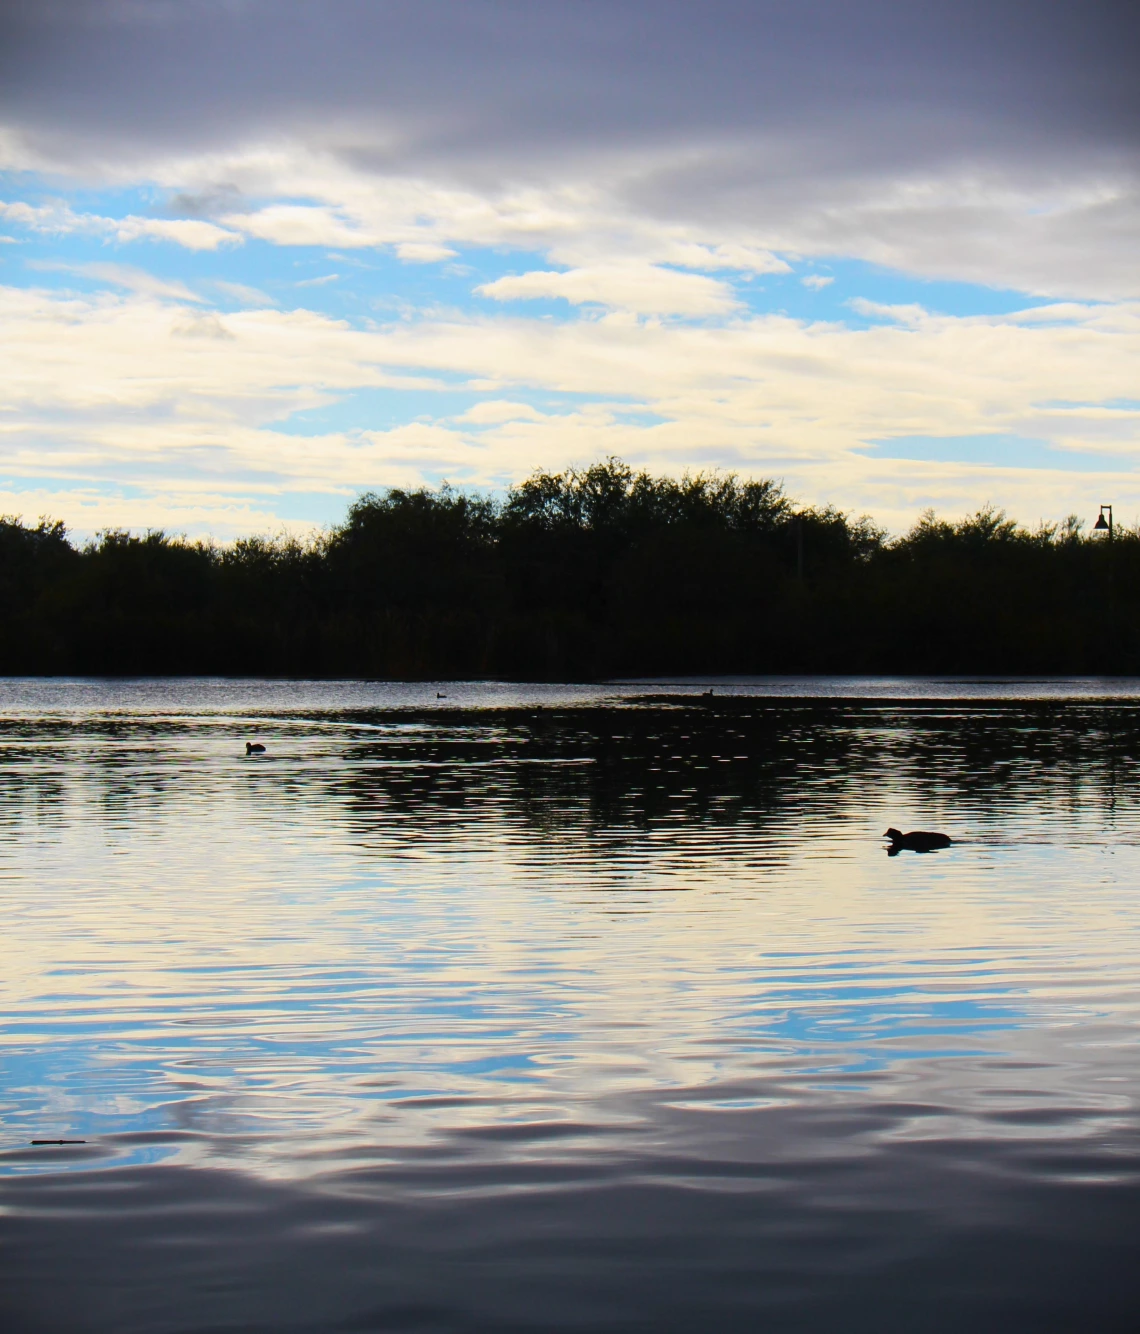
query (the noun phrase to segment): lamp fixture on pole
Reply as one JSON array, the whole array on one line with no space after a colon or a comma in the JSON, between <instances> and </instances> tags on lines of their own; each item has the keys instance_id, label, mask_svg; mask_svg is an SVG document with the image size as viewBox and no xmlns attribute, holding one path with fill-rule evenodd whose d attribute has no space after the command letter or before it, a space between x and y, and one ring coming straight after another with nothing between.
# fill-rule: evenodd
<instances>
[{"instance_id":1,"label":"lamp fixture on pole","mask_svg":"<svg viewBox=\"0 0 1140 1334\"><path fill-rule=\"evenodd\" d=\"M1095 530L1108 532L1110 541L1113 534L1113 524L1112 505L1100 505L1100 512L1096 521L1093 526ZM1107 510L1107 520L1105 518Z\"/></svg>"}]
</instances>

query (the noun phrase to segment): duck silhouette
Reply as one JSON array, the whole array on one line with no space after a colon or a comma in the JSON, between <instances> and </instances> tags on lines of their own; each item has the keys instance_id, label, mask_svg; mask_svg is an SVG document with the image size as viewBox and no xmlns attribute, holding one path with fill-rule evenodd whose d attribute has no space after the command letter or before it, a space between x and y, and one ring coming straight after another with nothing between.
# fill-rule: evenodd
<instances>
[{"instance_id":1,"label":"duck silhouette","mask_svg":"<svg viewBox=\"0 0 1140 1334\"><path fill-rule=\"evenodd\" d=\"M892 844L888 849L888 856L894 856L904 849L922 853L926 853L950 846L952 842L949 836L938 832L924 831L913 831L905 834L894 828L888 828L884 836Z\"/></svg>"},{"instance_id":2,"label":"duck silhouette","mask_svg":"<svg viewBox=\"0 0 1140 1334\"><path fill-rule=\"evenodd\" d=\"M255 754L265 753L266 748L263 744L246 741L246 752L247 756Z\"/></svg>"}]
</instances>

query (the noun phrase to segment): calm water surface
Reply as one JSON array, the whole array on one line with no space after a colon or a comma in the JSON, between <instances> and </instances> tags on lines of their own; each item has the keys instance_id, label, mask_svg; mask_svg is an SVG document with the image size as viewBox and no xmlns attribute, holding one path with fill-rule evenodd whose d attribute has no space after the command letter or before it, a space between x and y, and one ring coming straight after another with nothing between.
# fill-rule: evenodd
<instances>
[{"instance_id":1,"label":"calm water surface","mask_svg":"<svg viewBox=\"0 0 1140 1334\"><path fill-rule=\"evenodd\" d=\"M1134 1330L1140 1316L1140 682L768 681L645 683L592 687L235 682L0 681L0 1329L21 1331ZM888 857L880 835L888 824L950 832L950 850Z\"/></svg>"}]
</instances>

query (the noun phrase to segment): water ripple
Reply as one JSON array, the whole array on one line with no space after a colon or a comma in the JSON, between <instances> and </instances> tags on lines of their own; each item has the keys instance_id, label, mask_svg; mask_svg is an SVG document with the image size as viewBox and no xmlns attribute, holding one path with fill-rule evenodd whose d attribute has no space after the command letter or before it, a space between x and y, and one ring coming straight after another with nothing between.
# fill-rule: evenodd
<instances>
[{"instance_id":1,"label":"water ripple","mask_svg":"<svg viewBox=\"0 0 1140 1334\"><path fill-rule=\"evenodd\" d=\"M740 683L714 699L647 687L448 686L445 709L420 688L344 683L63 683L12 683L0 690L0 1310L14 1330L757 1328L1129 1328L1138 1294L1130 1222L1140 1198L1137 1037L1140 1008L1140 703L1125 690L973 690L969 701L920 684L862 698ZM946 853L888 858L879 836L886 825L947 828L956 842ZM69 1256L66 1289L50 1279L59 1254ZM268 746L262 758L243 754L252 734Z\"/></svg>"}]
</instances>

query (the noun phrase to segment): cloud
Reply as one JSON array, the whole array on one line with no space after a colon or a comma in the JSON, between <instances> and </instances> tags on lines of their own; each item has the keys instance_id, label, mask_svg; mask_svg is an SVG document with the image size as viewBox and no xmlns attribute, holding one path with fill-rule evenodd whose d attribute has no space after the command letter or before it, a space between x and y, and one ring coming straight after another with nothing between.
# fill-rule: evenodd
<instances>
[{"instance_id":1,"label":"cloud","mask_svg":"<svg viewBox=\"0 0 1140 1334\"><path fill-rule=\"evenodd\" d=\"M244 284L227 280L213 279L211 285L224 294L247 305L257 307L273 306L275 302L273 298L260 289Z\"/></svg>"},{"instance_id":2,"label":"cloud","mask_svg":"<svg viewBox=\"0 0 1140 1334\"><path fill-rule=\"evenodd\" d=\"M646 264L603 265L560 272L537 271L502 278L476 287L477 293L501 301L561 298L575 305L596 304L644 315L676 315L703 316L728 313L738 304L727 285L711 278Z\"/></svg>"},{"instance_id":3,"label":"cloud","mask_svg":"<svg viewBox=\"0 0 1140 1334\"><path fill-rule=\"evenodd\" d=\"M510 0L396 0L381 6L330 0L319 9L250 0L239 5L129 6L96 0L87 6L5 6L0 17L0 47L7 55L1 149L12 167L54 169L84 180L153 181L229 213L214 223L281 244L440 246L531 236L558 267L619 260L637 235L705 247L702 268L750 266L747 255L852 255L924 276L955 278L1050 295L1115 299L1140 294L1140 95L1131 58L1140 41L1140 10L1108 0L1042 7L1033 0L973 0L917 7L905 0L810 0L791 6L776 0L616 0L602 8L534 0L523 23ZM641 261L682 265L687 261L642 248ZM414 193L435 195L422 215L407 208ZM268 203L239 213L231 202L242 194Z\"/></svg>"},{"instance_id":4,"label":"cloud","mask_svg":"<svg viewBox=\"0 0 1140 1334\"><path fill-rule=\"evenodd\" d=\"M33 206L24 201L0 201L0 216L11 222L38 231L61 233L80 229L84 224L83 219L64 204Z\"/></svg>"},{"instance_id":5,"label":"cloud","mask_svg":"<svg viewBox=\"0 0 1140 1334\"><path fill-rule=\"evenodd\" d=\"M142 163L137 172L172 191L200 191L230 202L237 195L308 200L222 213L202 241L247 236L277 245L352 250L392 246L400 253L438 258L461 247L512 247L542 252L558 267L635 263L759 273L787 271L786 256L853 257L926 278L960 280L1043 295L1113 300L1140 295L1140 253L1131 242L1140 227L1140 165L1120 154L1098 161L999 164L909 163L905 170L823 171L809 178L788 170L780 152L765 171L733 145L695 159L683 146L659 147L648 160L611 151L601 164L575 158L560 181L463 184L423 174L428 164L415 164L415 175L396 175L394 163L381 170L351 154L325 151L305 143L278 140L275 144L235 144L223 153ZM41 231L86 228L113 240L128 220L82 218L56 207L13 204L13 209L36 211ZM228 193L213 189L219 177L234 186ZM783 148L794 157L799 150L791 140ZM725 179L706 179L715 166Z\"/></svg>"},{"instance_id":6,"label":"cloud","mask_svg":"<svg viewBox=\"0 0 1140 1334\"><path fill-rule=\"evenodd\" d=\"M374 246L382 243L381 238L355 225L333 208L303 205L273 205L252 213L227 215L224 220L227 225L254 237L280 245L356 248Z\"/></svg>"},{"instance_id":7,"label":"cloud","mask_svg":"<svg viewBox=\"0 0 1140 1334\"><path fill-rule=\"evenodd\" d=\"M216 313L203 313L194 311L187 313L172 325L170 331L173 337L205 338L233 341L235 336Z\"/></svg>"},{"instance_id":8,"label":"cloud","mask_svg":"<svg viewBox=\"0 0 1140 1334\"><path fill-rule=\"evenodd\" d=\"M500 424L505 422L525 419L537 421L546 420L546 415L529 404L505 400L486 400L477 404L458 417L456 421L478 425Z\"/></svg>"},{"instance_id":9,"label":"cloud","mask_svg":"<svg viewBox=\"0 0 1140 1334\"><path fill-rule=\"evenodd\" d=\"M301 287L315 287L324 286L340 280L340 276L337 272L297 281L294 286Z\"/></svg>"},{"instance_id":10,"label":"cloud","mask_svg":"<svg viewBox=\"0 0 1140 1334\"><path fill-rule=\"evenodd\" d=\"M284 524L269 505L245 499L231 500L209 492L199 494L190 489L149 489L140 495L128 495L91 486L0 488L0 513L31 517L45 515L64 519L73 538L86 538L108 529L128 529L138 532L159 527L170 533L208 534L225 541L255 533L274 533L286 530L303 535L317 525L300 522Z\"/></svg>"},{"instance_id":11,"label":"cloud","mask_svg":"<svg viewBox=\"0 0 1140 1334\"><path fill-rule=\"evenodd\" d=\"M276 245L355 249L389 246L407 250L407 257L444 258L443 250L454 250L454 243L481 246L520 244L533 249L595 233L599 222L591 191L508 187L502 190L474 190L418 176L377 176L331 155L301 145L278 143L271 147L256 145L239 148L224 159L192 160L163 164L164 180L171 185L194 181L204 186L212 173L222 172L246 194L262 197L303 194L312 202L270 204L247 212L228 212L220 219L228 226Z\"/></svg>"},{"instance_id":12,"label":"cloud","mask_svg":"<svg viewBox=\"0 0 1140 1334\"><path fill-rule=\"evenodd\" d=\"M0 216L41 233L60 235L76 232L94 234L123 243L129 243L143 238L171 241L187 249L198 251L213 251L224 245L241 243L242 236L205 221L194 219L150 219L131 215L119 220L94 214L74 212L67 204L58 202L34 207L22 201L0 202Z\"/></svg>"},{"instance_id":13,"label":"cloud","mask_svg":"<svg viewBox=\"0 0 1140 1334\"><path fill-rule=\"evenodd\" d=\"M426 263L439 262L454 257L457 252L448 246L433 242L402 242L397 244L396 250L398 257L405 262L416 263Z\"/></svg>"},{"instance_id":14,"label":"cloud","mask_svg":"<svg viewBox=\"0 0 1140 1334\"><path fill-rule=\"evenodd\" d=\"M117 286L150 298L198 303L204 300L180 282L162 279L134 266L115 263L89 263L69 264L58 261L28 261L27 267L33 270L67 272Z\"/></svg>"},{"instance_id":15,"label":"cloud","mask_svg":"<svg viewBox=\"0 0 1140 1334\"><path fill-rule=\"evenodd\" d=\"M767 250L750 245L727 243L715 245L662 237L660 259L670 264L693 269L712 270L730 269L754 274L789 273L791 268L784 260Z\"/></svg>"},{"instance_id":16,"label":"cloud","mask_svg":"<svg viewBox=\"0 0 1140 1334\"><path fill-rule=\"evenodd\" d=\"M834 277L814 273L806 276L801 279L802 284L807 287L814 290L820 290L834 282Z\"/></svg>"},{"instance_id":17,"label":"cloud","mask_svg":"<svg viewBox=\"0 0 1140 1334\"><path fill-rule=\"evenodd\" d=\"M904 325L917 326L927 322L930 316L924 307L916 303L902 304L886 304L873 301L865 298L858 297L850 300L847 305L857 313L875 319L894 321ZM1058 306L1046 308L1054 311L1052 318L1057 319ZM1072 306L1069 313L1081 311L1082 307ZM1027 312L1020 312L1023 317ZM1062 318L1069 318L1068 314ZM1028 312L1031 317L1033 312Z\"/></svg>"},{"instance_id":18,"label":"cloud","mask_svg":"<svg viewBox=\"0 0 1140 1334\"><path fill-rule=\"evenodd\" d=\"M115 239L121 242L128 242L145 237L150 239L171 241L187 249L198 251L213 251L224 245L240 244L242 237L206 221L194 219L148 219L130 216L118 223L114 229Z\"/></svg>"},{"instance_id":19,"label":"cloud","mask_svg":"<svg viewBox=\"0 0 1140 1334\"><path fill-rule=\"evenodd\" d=\"M876 514L900 528L925 504L962 511L984 496L1030 519L1096 503L1107 486L1125 514L1140 512L1140 412L1132 402L1140 343L1140 305L1061 305L1035 318L938 316L859 329L783 317L735 318L727 324L583 320L560 323L496 314L491 318L421 317L361 330L310 311L244 310L221 316L133 293L90 296L0 287L0 337L8 351L0 418L0 456L6 476L78 487L125 485L168 496L184 490L219 506L240 501L264 510L283 492L350 495L362 487L449 479L498 486L541 465L555 467L612 453L667 470L717 465L784 479L794 494ZM884 457L893 438L1028 437L1051 449L1119 458L1119 470L1092 474L1007 467L977 463ZM345 429L306 436L286 423L351 391L385 386L415 391L433 418L385 430ZM574 408L542 411L509 396L512 389L577 402ZM456 419L452 393L486 395Z\"/></svg>"},{"instance_id":20,"label":"cloud","mask_svg":"<svg viewBox=\"0 0 1140 1334\"><path fill-rule=\"evenodd\" d=\"M832 140L832 158L853 165L914 150L965 160L970 147L1126 140L1137 101L1132 61L1139 20L1130 6L1091 0L1076 9L1021 0L962 0L953 6L914 6L906 0L807 0L792 7L775 0L613 0L604 10L533 0L524 24L509 0L425 0L374 5L328 0L319 9L253 0L237 5L123 5L120 0L94 0L80 8L49 3L3 8L6 103L15 125L31 140L110 145L118 152L214 150L233 141L311 131L372 163L467 162L474 176L498 160L505 177L553 152L564 158L581 146L649 149L666 141L687 142L694 159L735 134L756 142L803 122ZM819 166L819 150L801 171ZM181 114L165 115L174 97Z\"/></svg>"}]
</instances>

